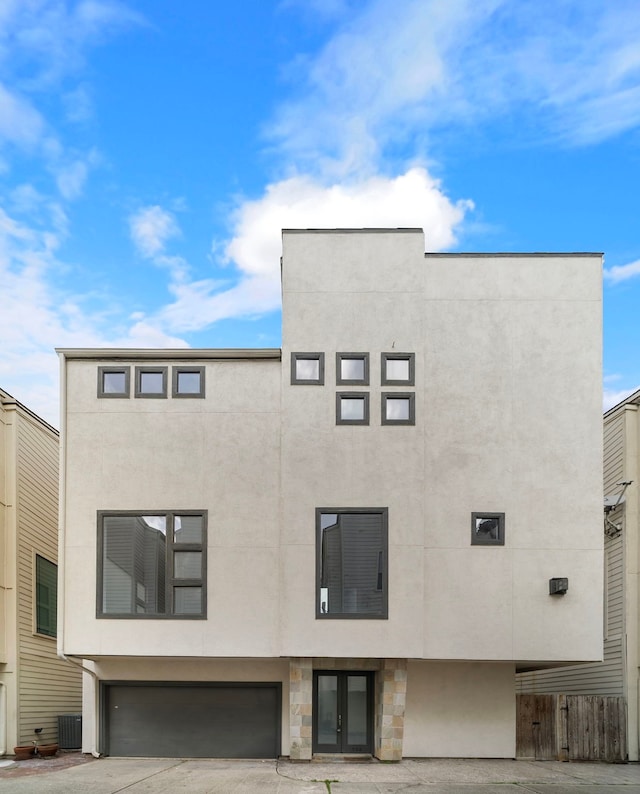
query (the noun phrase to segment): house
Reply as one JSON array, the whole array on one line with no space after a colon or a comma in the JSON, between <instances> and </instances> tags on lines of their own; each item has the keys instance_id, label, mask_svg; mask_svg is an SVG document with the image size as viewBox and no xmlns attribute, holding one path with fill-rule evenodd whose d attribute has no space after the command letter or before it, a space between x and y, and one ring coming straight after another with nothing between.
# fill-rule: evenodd
<instances>
[{"instance_id":1,"label":"house","mask_svg":"<svg viewBox=\"0 0 640 794\"><path fill-rule=\"evenodd\" d=\"M81 671L57 657L56 640L57 631L56 598L58 539L58 473L59 439L56 430L5 391L0 389L0 755L12 754L14 746L29 745L36 739L35 728L41 728L40 743L58 742L57 715L80 712L82 695Z\"/></svg>"},{"instance_id":2,"label":"house","mask_svg":"<svg viewBox=\"0 0 640 794\"><path fill-rule=\"evenodd\" d=\"M517 692L599 696L604 699L624 697L626 704L626 725L618 726L623 758L626 734L629 761L639 761L640 731L638 709L638 681L640 662L639 634L640 626L638 576L640 525L638 490L640 482L640 422L638 416L640 391L636 391L604 414L604 518L602 528L604 539L604 660L598 663L527 672L517 676Z\"/></svg>"},{"instance_id":3,"label":"house","mask_svg":"<svg viewBox=\"0 0 640 794\"><path fill-rule=\"evenodd\" d=\"M85 666L84 750L115 755L311 758L315 753L370 753L386 761L408 756L509 757L515 756L515 670L602 659L601 393L601 256L596 254L425 254L421 229L284 230L282 349L59 350L63 401L61 510L62 650ZM566 399L579 382L580 402Z\"/></svg>"}]
</instances>

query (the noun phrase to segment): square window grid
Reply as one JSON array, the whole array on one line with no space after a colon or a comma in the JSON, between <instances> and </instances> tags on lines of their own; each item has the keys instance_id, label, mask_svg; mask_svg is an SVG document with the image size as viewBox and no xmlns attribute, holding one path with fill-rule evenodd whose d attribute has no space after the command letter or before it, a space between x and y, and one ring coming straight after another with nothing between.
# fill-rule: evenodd
<instances>
[{"instance_id":1,"label":"square window grid","mask_svg":"<svg viewBox=\"0 0 640 794\"><path fill-rule=\"evenodd\" d=\"M369 353L336 353L336 383L339 385L369 385Z\"/></svg>"},{"instance_id":2,"label":"square window grid","mask_svg":"<svg viewBox=\"0 0 640 794\"><path fill-rule=\"evenodd\" d=\"M130 367L126 366L120 367L110 367L102 366L98 368L98 398L128 398L130 394Z\"/></svg>"},{"instance_id":3,"label":"square window grid","mask_svg":"<svg viewBox=\"0 0 640 794\"><path fill-rule=\"evenodd\" d=\"M408 385L413 386L415 383L415 353L394 353L388 352L381 354L381 381L382 385Z\"/></svg>"},{"instance_id":4,"label":"square window grid","mask_svg":"<svg viewBox=\"0 0 640 794\"><path fill-rule=\"evenodd\" d=\"M167 367L152 367L140 366L135 368L135 398L167 398Z\"/></svg>"},{"instance_id":5,"label":"square window grid","mask_svg":"<svg viewBox=\"0 0 640 794\"><path fill-rule=\"evenodd\" d=\"M320 352L304 353L297 353L295 352L291 354L291 385L324 385L324 353Z\"/></svg>"},{"instance_id":6,"label":"square window grid","mask_svg":"<svg viewBox=\"0 0 640 794\"><path fill-rule=\"evenodd\" d=\"M175 366L172 371L172 396L175 398L204 398L205 394L205 368L202 366L193 367L183 366Z\"/></svg>"},{"instance_id":7,"label":"square window grid","mask_svg":"<svg viewBox=\"0 0 640 794\"><path fill-rule=\"evenodd\" d=\"M383 392L381 396L381 423L384 425L415 425L415 393L396 393L392 392L388 393Z\"/></svg>"},{"instance_id":8,"label":"square window grid","mask_svg":"<svg viewBox=\"0 0 640 794\"><path fill-rule=\"evenodd\" d=\"M505 513L485 513L473 512L471 518L471 541L472 545L504 545L505 539Z\"/></svg>"},{"instance_id":9,"label":"square window grid","mask_svg":"<svg viewBox=\"0 0 640 794\"><path fill-rule=\"evenodd\" d=\"M336 424L359 425L369 425L369 392L338 392L336 395Z\"/></svg>"}]
</instances>

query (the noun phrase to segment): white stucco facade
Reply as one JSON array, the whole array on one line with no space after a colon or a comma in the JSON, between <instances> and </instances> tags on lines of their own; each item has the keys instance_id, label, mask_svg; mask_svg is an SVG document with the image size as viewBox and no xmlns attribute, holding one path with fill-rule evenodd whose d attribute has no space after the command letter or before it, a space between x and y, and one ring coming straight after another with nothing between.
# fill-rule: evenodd
<instances>
[{"instance_id":1,"label":"white stucco facade","mask_svg":"<svg viewBox=\"0 0 640 794\"><path fill-rule=\"evenodd\" d=\"M392 761L404 755L509 757L515 754L515 669L522 666L597 660L602 653L601 413L601 256L592 254L425 255L421 230L288 231L283 234L283 350L61 351L63 402L61 651L86 661L85 750L108 752L109 702L101 692L122 682L277 683L279 752L306 759L320 745L318 670L333 680L344 674L368 689L369 750ZM200 512L206 516L206 610L195 617L101 614L103 549L99 527L103 513ZM384 514L376 591L385 604L376 613L331 615L322 566L326 564L321 516L347 512ZM168 388L162 399L136 397L138 367L165 372L169 381L180 368L202 371L203 395L179 400ZM126 398L100 395L100 368L126 369L131 381ZM501 542L472 544L472 514L501 517ZM366 360L369 373L361 382L340 383L340 356ZM368 424L341 423L340 395L368 406ZM385 384L384 360L397 357L411 359L411 379ZM386 399L411 403L412 423L386 421ZM319 366L318 380L297 379L291 368L298 358ZM569 580L567 595L549 596L549 580L558 576Z\"/></svg>"}]
</instances>

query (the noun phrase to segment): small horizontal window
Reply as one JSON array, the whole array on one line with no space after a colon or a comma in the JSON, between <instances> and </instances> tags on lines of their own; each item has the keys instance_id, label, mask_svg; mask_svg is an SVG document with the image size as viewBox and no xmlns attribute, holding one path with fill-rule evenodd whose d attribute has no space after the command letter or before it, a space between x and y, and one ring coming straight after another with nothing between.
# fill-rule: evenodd
<instances>
[{"instance_id":1,"label":"small horizontal window","mask_svg":"<svg viewBox=\"0 0 640 794\"><path fill-rule=\"evenodd\" d=\"M472 545L504 545L505 539L505 513L483 513L473 512L471 519L471 541Z\"/></svg>"},{"instance_id":2,"label":"small horizontal window","mask_svg":"<svg viewBox=\"0 0 640 794\"><path fill-rule=\"evenodd\" d=\"M130 369L127 365L126 367L98 367L98 398L128 398L130 394Z\"/></svg>"},{"instance_id":3,"label":"small horizontal window","mask_svg":"<svg viewBox=\"0 0 640 794\"><path fill-rule=\"evenodd\" d=\"M339 385L369 385L369 353L336 353L336 383Z\"/></svg>"},{"instance_id":4,"label":"small horizontal window","mask_svg":"<svg viewBox=\"0 0 640 794\"><path fill-rule=\"evenodd\" d=\"M205 394L205 367L173 367L172 384L172 396L175 398L204 398Z\"/></svg>"},{"instance_id":5,"label":"small horizontal window","mask_svg":"<svg viewBox=\"0 0 640 794\"><path fill-rule=\"evenodd\" d=\"M382 425L415 425L415 393L395 393L382 393Z\"/></svg>"},{"instance_id":6,"label":"small horizontal window","mask_svg":"<svg viewBox=\"0 0 640 794\"><path fill-rule=\"evenodd\" d=\"M341 392L336 395L336 424L369 425L369 394L366 392Z\"/></svg>"},{"instance_id":7,"label":"small horizontal window","mask_svg":"<svg viewBox=\"0 0 640 794\"><path fill-rule=\"evenodd\" d=\"M382 385L414 385L415 381L415 353L382 353L381 360L381 381Z\"/></svg>"},{"instance_id":8,"label":"small horizontal window","mask_svg":"<svg viewBox=\"0 0 640 794\"><path fill-rule=\"evenodd\" d=\"M291 353L291 385L324 385L324 353L320 352L312 353Z\"/></svg>"},{"instance_id":9,"label":"small horizontal window","mask_svg":"<svg viewBox=\"0 0 640 794\"><path fill-rule=\"evenodd\" d=\"M135 372L135 394L136 398L167 398L167 367L136 367Z\"/></svg>"}]
</instances>

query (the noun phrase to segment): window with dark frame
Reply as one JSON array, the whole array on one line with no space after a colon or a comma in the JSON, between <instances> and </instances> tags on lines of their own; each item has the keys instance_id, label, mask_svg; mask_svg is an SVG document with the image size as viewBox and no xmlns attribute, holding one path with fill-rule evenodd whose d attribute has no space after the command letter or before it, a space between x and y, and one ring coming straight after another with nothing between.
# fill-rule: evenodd
<instances>
[{"instance_id":1,"label":"window with dark frame","mask_svg":"<svg viewBox=\"0 0 640 794\"><path fill-rule=\"evenodd\" d=\"M135 367L135 398L167 398L167 367L141 366Z\"/></svg>"},{"instance_id":2,"label":"window with dark frame","mask_svg":"<svg viewBox=\"0 0 640 794\"><path fill-rule=\"evenodd\" d=\"M144 512L124 512L102 511L98 513L98 567L99 575L97 617L111 617L206 618L206 511Z\"/></svg>"},{"instance_id":3,"label":"window with dark frame","mask_svg":"<svg viewBox=\"0 0 640 794\"><path fill-rule=\"evenodd\" d=\"M57 565L45 558L36 554L35 561L35 618L36 632L52 638L57 637Z\"/></svg>"},{"instance_id":4,"label":"window with dark frame","mask_svg":"<svg viewBox=\"0 0 640 794\"><path fill-rule=\"evenodd\" d=\"M473 512L471 518L471 545L504 545L505 539L505 513L487 513Z\"/></svg>"},{"instance_id":5,"label":"window with dark frame","mask_svg":"<svg viewBox=\"0 0 640 794\"><path fill-rule=\"evenodd\" d=\"M356 618L387 619L388 612L388 508L317 508L316 512L317 562L316 617L321 619L340 618Z\"/></svg>"},{"instance_id":6,"label":"window with dark frame","mask_svg":"<svg viewBox=\"0 0 640 794\"><path fill-rule=\"evenodd\" d=\"M408 353L385 352L381 354L381 385L408 385L413 386L415 383L415 353Z\"/></svg>"},{"instance_id":7,"label":"window with dark frame","mask_svg":"<svg viewBox=\"0 0 640 794\"><path fill-rule=\"evenodd\" d=\"M341 425L369 425L369 392L338 392L336 395L336 424Z\"/></svg>"},{"instance_id":8,"label":"window with dark frame","mask_svg":"<svg viewBox=\"0 0 640 794\"><path fill-rule=\"evenodd\" d=\"M383 425L415 425L415 394L411 393L383 392L381 395L381 421Z\"/></svg>"},{"instance_id":9,"label":"window with dark frame","mask_svg":"<svg viewBox=\"0 0 640 794\"><path fill-rule=\"evenodd\" d=\"M205 366L174 366L172 372L172 396L175 398L204 398L205 394Z\"/></svg>"},{"instance_id":10,"label":"window with dark frame","mask_svg":"<svg viewBox=\"0 0 640 794\"><path fill-rule=\"evenodd\" d=\"M312 352L308 353L300 352L293 352L291 355L291 385L324 385L324 352Z\"/></svg>"},{"instance_id":11,"label":"window with dark frame","mask_svg":"<svg viewBox=\"0 0 640 794\"><path fill-rule=\"evenodd\" d=\"M130 366L100 366L98 369L98 398L128 398L130 395Z\"/></svg>"},{"instance_id":12,"label":"window with dark frame","mask_svg":"<svg viewBox=\"0 0 640 794\"><path fill-rule=\"evenodd\" d=\"M336 381L337 385L369 385L369 354L365 352L356 353L338 352L336 355Z\"/></svg>"}]
</instances>

